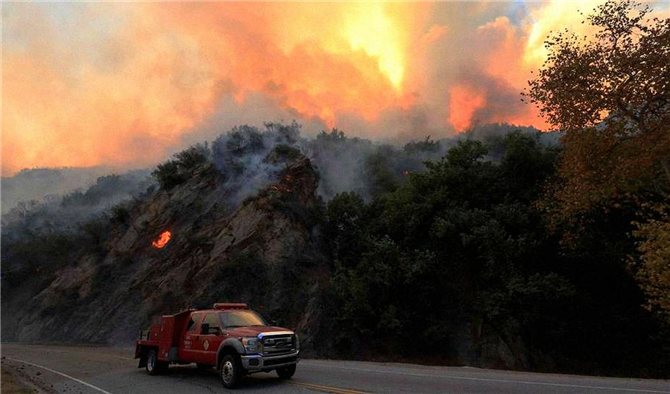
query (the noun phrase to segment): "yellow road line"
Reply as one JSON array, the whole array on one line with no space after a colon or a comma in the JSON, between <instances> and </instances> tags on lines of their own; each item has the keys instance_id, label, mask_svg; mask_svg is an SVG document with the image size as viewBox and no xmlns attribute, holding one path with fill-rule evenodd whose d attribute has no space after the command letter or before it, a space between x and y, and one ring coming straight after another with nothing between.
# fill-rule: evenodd
<instances>
[{"instance_id":1,"label":"yellow road line","mask_svg":"<svg viewBox=\"0 0 670 394\"><path fill-rule=\"evenodd\" d=\"M319 385L308 383L298 382L292 381L289 383L310 389L316 391L338 394L370 394L370 392L339 388Z\"/></svg>"}]
</instances>

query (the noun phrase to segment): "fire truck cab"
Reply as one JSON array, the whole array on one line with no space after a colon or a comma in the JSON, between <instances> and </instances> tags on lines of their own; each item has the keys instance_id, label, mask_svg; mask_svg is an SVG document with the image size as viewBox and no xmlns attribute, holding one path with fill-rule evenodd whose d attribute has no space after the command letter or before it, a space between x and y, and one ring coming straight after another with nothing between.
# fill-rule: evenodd
<instances>
[{"instance_id":1,"label":"fire truck cab","mask_svg":"<svg viewBox=\"0 0 670 394\"><path fill-rule=\"evenodd\" d=\"M154 318L149 330L142 331L136 345L135 358L139 360L139 368L144 367L150 375L160 374L167 371L170 364L185 364L196 363L200 369L216 368L224 386L232 389L243 375L251 373L276 371L280 378L289 379L295 372L299 357L299 337L292 331L284 328L268 325L261 316L248 308L246 304L232 303L215 303L213 308L204 310L190 309L174 314Z\"/></svg>"}]
</instances>

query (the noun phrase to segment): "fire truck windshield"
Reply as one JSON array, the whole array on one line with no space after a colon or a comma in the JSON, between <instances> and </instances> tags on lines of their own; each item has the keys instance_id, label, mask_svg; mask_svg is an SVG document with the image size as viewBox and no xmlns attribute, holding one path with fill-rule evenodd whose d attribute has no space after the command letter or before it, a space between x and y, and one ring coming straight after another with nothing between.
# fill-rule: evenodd
<instances>
[{"instance_id":1,"label":"fire truck windshield","mask_svg":"<svg viewBox=\"0 0 670 394\"><path fill-rule=\"evenodd\" d=\"M246 310L239 311L223 312L219 314L223 327L230 328L238 327L257 326L265 326L267 325L263 319L259 315L254 312Z\"/></svg>"}]
</instances>

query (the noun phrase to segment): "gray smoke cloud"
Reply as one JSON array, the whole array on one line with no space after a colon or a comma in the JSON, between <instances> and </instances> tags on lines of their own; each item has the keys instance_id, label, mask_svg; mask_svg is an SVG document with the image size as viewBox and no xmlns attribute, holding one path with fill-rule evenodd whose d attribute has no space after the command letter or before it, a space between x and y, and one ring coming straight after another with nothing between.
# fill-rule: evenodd
<instances>
[{"instance_id":1,"label":"gray smoke cloud","mask_svg":"<svg viewBox=\"0 0 670 394\"><path fill-rule=\"evenodd\" d=\"M296 123L287 125L278 123L265 123L264 130L251 126L234 127L230 132L221 135L213 141L210 156L217 169L223 174L225 181L223 187L229 194L231 201L235 204L252 195L276 180L279 172L284 168L292 153L299 154L297 150L300 134L300 126Z\"/></svg>"},{"instance_id":2,"label":"gray smoke cloud","mask_svg":"<svg viewBox=\"0 0 670 394\"><path fill-rule=\"evenodd\" d=\"M455 137L436 140L426 136L403 144L382 143L347 135L340 130L322 131L314 136L301 134L302 124L275 122L257 126L236 126L220 134L209 143L195 144L189 149L201 152L214 166L221 175L222 183L218 186L230 201L231 209L260 190L277 181L278 176L288 163L303 155L308 157L319 174L318 195L326 201L343 192L356 192L368 201L407 182L409 173L424 171L426 161L438 160L461 139L469 139L489 142L516 130L535 134L540 142L547 145L557 145L560 135L556 133L538 133L535 129L504 124L490 124L476 127ZM131 200L151 193L156 187L156 179L150 176L150 170L138 170L119 175L101 176L87 189L70 182L59 183L58 179L65 179L72 174L92 174L86 169L64 171L43 169L23 172L13 178L3 179L3 186L11 184L13 197L35 195L35 191L46 194L46 198L30 198L11 207L3 204L7 211L2 215L3 234L26 230L49 233L77 229L78 224L103 214L111 215L112 208L119 204L132 204ZM492 152L490 159L496 160L502 152ZM73 185L79 188L62 192ZM89 178L80 176L82 182Z\"/></svg>"},{"instance_id":3,"label":"gray smoke cloud","mask_svg":"<svg viewBox=\"0 0 670 394\"><path fill-rule=\"evenodd\" d=\"M8 207L7 212L2 215L3 237L10 239L21 236L26 233L33 234L45 234L69 232L78 230L79 224L97 217L103 213L108 212L115 206L137 197L146 192L155 182L149 176L149 170L133 170L120 175L115 174L98 177L96 181L87 188L78 188L62 194L57 194L57 190L61 190L69 185L69 183L53 185L53 179L62 176L61 170L55 170L55 175L46 169L41 169L39 177L31 177L32 183L21 177L17 185L24 185L27 190L39 190L48 192L45 198L20 201L14 207ZM89 174L86 169L82 169L82 174ZM16 195L26 195L19 190Z\"/></svg>"},{"instance_id":4,"label":"gray smoke cloud","mask_svg":"<svg viewBox=\"0 0 670 394\"><path fill-rule=\"evenodd\" d=\"M113 169L105 167L91 167L87 168L49 168L25 169L20 171L12 177L1 177L1 206L2 214L8 213L11 208L16 207L19 202L35 200L40 202L49 196L66 194L77 189L85 190L95 183L100 176L111 174Z\"/></svg>"}]
</instances>

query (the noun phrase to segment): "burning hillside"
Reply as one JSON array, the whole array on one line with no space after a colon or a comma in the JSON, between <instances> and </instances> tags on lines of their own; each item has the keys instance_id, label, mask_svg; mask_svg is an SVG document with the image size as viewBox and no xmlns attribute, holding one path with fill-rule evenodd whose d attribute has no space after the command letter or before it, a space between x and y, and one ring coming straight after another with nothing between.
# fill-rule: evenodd
<instances>
[{"instance_id":1,"label":"burning hillside","mask_svg":"<svg viewBox=\"0 0 670 394\"><path fill-rule=\"evenodd\" d=\"M158 183L100 215L100 208L93 196L99 185L77 198L91 200L91 210L72 211L68 202L75 197L65 196L63 205L41 205L6 216L8 228L3 234L3 295L3 310L7 312L5 337L20 340L126 341L147 316L194 304L228 298L250 302L269 314L290 312L293 322L318 331L320 311L299 312L288 306L297 298L322 291L318 284L324 279L325 259L316 239L322 198L330 198L338 192L355 189L367 198L407 182L403 171L423 169L423 160L441 155L444 149L439 142L428 140L409 144L403 149L380 146L358 139L350 139L335 130L312 140L300 137L300 125L267 123L263 129L246 126L237 127L215 139L211 144L197 144L154 169L153 176ZM31 262L37 258L26 256L27 250L11 244L37 241L36 237L50 247L63 248L61 252L49 253L49 264ZM240 286L251 278L267 287L262 290ZM63 234L54 239L51 225L62 222ZM57 313L78 304L76 315ZM301 283L309 278L317 287L303 287ZM195 282L203 282L196 292L189 292ZM19 286L26 286L23 292L14 291ZM300 279L291 274L301 270Z\"/></svg>"},{"instance_id":2,"label":"burning hillside","mask_svg":"<svg viewBox=\"0 0 670 394\"><path fill-rule=\"evenodd\" d=\"M533 201L555 167L556 149L541 144L539 133L503 132L503 125L480 130L459 141L418 140L401 147L378 145L333 130L312 140L301 138L298 125L269 124L264 128L238 127L208 143L195 145L158 166L152 174L157 184L100 214L101 186L64 198L61 205L36 205L3 217L2 280L2 340L129 343L151 315L169 313L187 306L230 300L246 302L269 317L299 330L305 350L333 356L350 356L346 349L365 349L373 354L404 354L411 358L417 339L402 332L425 332L430 354L448 364L452 356L473 365L518 368L555 368L532 345L553 352L556 361L566 355L550 346L557 340L542 341L502 325L511 322L529 327L560 324L572 327L596 327L584 336L608 330L642 341L650 340L625 330L646 320L628 311L629 326L615 325L609 315L578 314L555 306L590 303L591 297L577 298L574 273L556 274L553 268L572 258L544 253L559 248L545 232ZM602 296L610 308L628 309L631 297L609 300L611 282ZM89 211L85 205L71 205L85 200L92 204ZM620 352L633 352L630 345Z\"/></svg>"},{"instance_id":3,"label":"burning hillside","mask_svg":"<svg viewBox=\"0 0 670 394\"><path fill-rule=\"evenodd\" d=\"M147 316L167 312L195 304L208 303L229 298L253 303L267 314L279 314L298 297L307 297L310 289L297 290L282 280L285 270L294 270L311 248L310 224L294 220L314 208L317 178L309 159L302 156L289 160L284 155L268 155L264 169L277 169L276 178L270 173L264 175L269 182L244 200L231 205L239 195L229 187L236 182L233 175L220 172L207 163L194 164L190 169L192 176L166 189L157 190L117 210L110 227L98 229L99 247L91 249L87 243L74 247L70 253L74 260L57 269L53 264L38 276L49 282L37 282L34 273L17 283L22 267L13 275L3 266L3 327L3 339L30 340L70 340L122 342L133 338L136 328L142 325ZM242 286L253 271L256 284L263 284L263 294L257 288ZM12 258L4 254L3 264L11 264ZM226 167L245 173L240 167ZM151 234L159 234L150 240L146 238ZM71 313L58 313L67 308ZM17 286L25 286L19 294Z\"/></svg>"}]
</instances>

